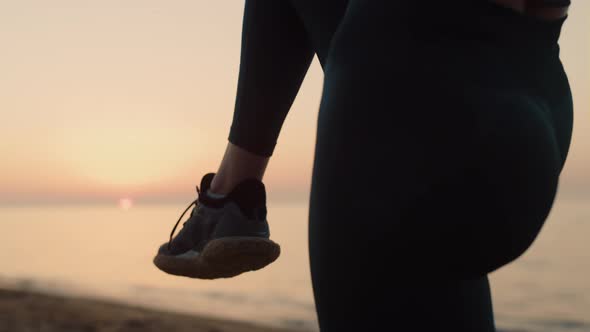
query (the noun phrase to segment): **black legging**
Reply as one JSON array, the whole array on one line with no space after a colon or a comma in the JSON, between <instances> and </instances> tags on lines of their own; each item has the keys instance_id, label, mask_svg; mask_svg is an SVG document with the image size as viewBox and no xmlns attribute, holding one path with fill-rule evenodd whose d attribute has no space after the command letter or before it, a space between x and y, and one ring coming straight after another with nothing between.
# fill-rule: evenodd
<instances>
[{"instance_id":1,"label":"black legging","mask_svg":"<svg viewBox=\"0 0 590 332\"><path fill-rule=\"evenodd\" d=\"M253 153L263 156L271 156L273 152L283 123L305 76L315 52L323 68L329 51L331 39L341 20L347 6L348 0L246 0L243 23L241 61L236 102L232 126L230 132L229 141Z\"/></svg>"},{"instance_id":2,"label":"black legging","mask_svg":"<svg viewBox=\"0 0 590 332\"><path fill-rule=\"evenodd\" d=\"M309 244L313 288L321 331L495 331L487 274L519 257L536 238L551 208L570 143L572 126L572 99L567 78L559 58L558 38L564 19L544 21L483 0L423 1L351 0L324 60L325 80L318 125L310 207ZM231 130L243 129L241 137L248 137L250 128L239 123L249 112L238 97L238 114ZM277 135L284 116L265 109L271 119ZM247 73L241 67L240 86L247 85ZM257 133L274 147L273 135ZM259 152L244 139L243 147ZM285 72L292 75L295 67L287 66ZM307 69L308 63L300 62L299 68ZM289 94L295 96L299 83ZM282 75L272 72L279 82ZM261 88L252 84L252 91ZM314 37L313 28L307 35Z\"/></svg>"}]
</instances>

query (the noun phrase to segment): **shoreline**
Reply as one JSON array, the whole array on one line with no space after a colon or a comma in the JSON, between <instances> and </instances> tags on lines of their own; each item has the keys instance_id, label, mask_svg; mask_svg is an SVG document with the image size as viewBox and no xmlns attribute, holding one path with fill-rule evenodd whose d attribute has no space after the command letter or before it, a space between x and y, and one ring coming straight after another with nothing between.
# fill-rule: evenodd
<instances>
[{"instance_id":1,"label":"shoreline","mask_svg":"<svg viewBox=\"0 0 590 332\"><path fill-rule=\"evenodd\" d=\"M203 315L192 315L148 308L142 306L122 304L114 301L82 297L51 294L36 290L0 287L0 332L36 331L53 332L68 332L72 331L89 332L135 332L139 331L204 332L306 332L309 331L264 326L254 323L208 317Z\"/></svg>"}]
</instances>

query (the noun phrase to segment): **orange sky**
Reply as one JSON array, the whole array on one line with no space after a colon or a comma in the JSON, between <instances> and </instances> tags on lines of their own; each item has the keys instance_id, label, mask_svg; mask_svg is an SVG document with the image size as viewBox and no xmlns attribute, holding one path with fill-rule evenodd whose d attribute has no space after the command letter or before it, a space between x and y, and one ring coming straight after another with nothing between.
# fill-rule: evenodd
<instances>
[{"instance_id":1,"label":"orange sky","mask_svg":"<svg viewBox=\"0 0 590 332\"><path fill-rule=\"evenodd\" d=\"M194 195L194 186L203 173L216 170L225 147L234 104L238 68L243 2L130 0L124 1L20 0L0 2L0 154L0 204L36 202L115 202L121 197L132 197L142 201L190 201ZM590 124L588 91L590 87L590 41L589 32L590 2L579 0L575 2L561 38L562 59L568 73L575 100L575 124L572 148L562 180L561 190L570 192L590 191ZM315 61L285 125L265 181L273 198L303 198L309 188L316 120L322 81L321 69Z\"/></svg>"}]
</instances>

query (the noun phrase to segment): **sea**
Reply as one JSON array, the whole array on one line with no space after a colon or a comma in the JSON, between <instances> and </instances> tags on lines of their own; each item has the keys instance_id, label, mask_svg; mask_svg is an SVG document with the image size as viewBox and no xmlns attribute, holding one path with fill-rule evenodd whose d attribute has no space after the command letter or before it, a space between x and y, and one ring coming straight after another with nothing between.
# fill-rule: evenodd
<instances>
[{"instance_id":1,"label":"sea","mask_svg":"<svg viewBox=\"0 0 590 332\"><path fill-rule=\"evenodd\" d=\"M173 225L185 207L184 203L174 204L137 204L123 208L119 205L28 205L0 207L0 286L37 290L50 293L104 299L165 310L252 322L270 326L295 328L304 331L318 331L309 267L307 229L308 202L268 202L268 215L272 239L281 245L282 252L277 261L263 269L228 279L202 280L167 275L153 266L152 259L159 245L167 240ZM590 203L589 199L570 197L557 199L542 231L529 250L517 260L490 274L490 279L496 324L499 331L522 332L566 332L590 331Z\"/></svg>"}]
</instances>

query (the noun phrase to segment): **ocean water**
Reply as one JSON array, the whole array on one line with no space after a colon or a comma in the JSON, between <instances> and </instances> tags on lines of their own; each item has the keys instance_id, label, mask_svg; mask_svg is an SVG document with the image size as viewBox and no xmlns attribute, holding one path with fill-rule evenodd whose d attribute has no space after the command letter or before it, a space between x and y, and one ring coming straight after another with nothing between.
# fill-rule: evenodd
<instances>
[{"instance_id":1,"label":"ocean water","mask_svg":"<svg viewBox=\"0 0 590 332\"><path fill-rule=\"evenodd\" d=\"M282 245L282 254L276 262L259 271L247 273L231 279L213 280L200 280L170 276L159 271L150 262L159 244L165 242L174 223L185 208L184 204L134 206L127 210L114 206L25 206L0 208L0 284L39 289L50 292L104 298L161 309L258 322L267 325L294 327L310 331L318 331L308 263L307 220L307 202L288 204L268 204L272 238ZM490 275L497 326L502 331L568 332L590 331L590 209L587 200L558 198L544 228L532 247L521 258Z\"/></svg>"}]
</instances>

